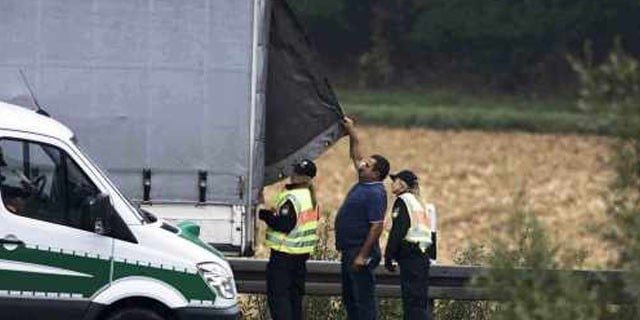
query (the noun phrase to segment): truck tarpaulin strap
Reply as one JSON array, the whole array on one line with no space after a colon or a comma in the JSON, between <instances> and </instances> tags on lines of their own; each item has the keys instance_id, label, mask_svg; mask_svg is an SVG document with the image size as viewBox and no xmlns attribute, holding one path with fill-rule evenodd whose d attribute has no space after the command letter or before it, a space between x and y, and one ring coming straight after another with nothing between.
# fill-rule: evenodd
<instances>
[{"instance_id":1,"label":"truck tarpaulin strap","mask_svg":"<svg viewBox=\"0 0 640 320\"><path fill-rule=\"evenodd\" d=\"M297 20L285 0L272 0L266 101L265 154L265 184L269 184L291 174L292 164L303 158L315 159L344 134L341 122L343 112L335 95L319 65L319 59L308 39L301 25Z\"/></svg>"},{"instance_id":2,"label":"truck tarpaulin strap","mask_svg":"<svg viewBox=\"0 0 640 320\"><path fill-rule=\"evenodd\" d=\"M244 195L245 183L245 179L243 176L239 176L238 179L238 195L239 199L243 199Z\"/></svg>"},{"instance_id":3,"label":"truck tarpaulin strap","mask_svg":"<svg viewBox=\"0 0 640 320\"><path fill-rule=\"evenodd\" d=\"M207 178L208 174L207 171L201 170L198 173L198 180L199 198L199 202L201 203L205 203L206 201L207 185Z\"/></svg>"},{"instance_id":4,"label":"truck tarpaulin strap","mask_svg":"<svg viewBox=\"0 0 640 320\"><path fill-rule=\"evenodd\" d=\"M152 177L151 169L145 168L142 173L143 179L143 200L144 202L148 202L150 201L151 181L151 175Z\"/></svg>"}]
</instances>

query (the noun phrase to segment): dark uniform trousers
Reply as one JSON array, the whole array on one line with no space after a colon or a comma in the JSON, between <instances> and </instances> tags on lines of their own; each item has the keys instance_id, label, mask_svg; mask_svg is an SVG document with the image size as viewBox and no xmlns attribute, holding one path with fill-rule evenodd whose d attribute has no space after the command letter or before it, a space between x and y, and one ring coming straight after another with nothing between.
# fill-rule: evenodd
<instances>
[{"instance_id":1,"label":"dark uniform trousers","mask_svg":"<svg viewBox=\"0 0 640 320\"><path fill-rule=\"evenodd\" d=\"M418 250L412 250L411 254L403 256L402 258L397 260L400 268L401 285L404 319L407 320L417 320L430 319L428 292L429 260L428 255L420 253Z\"/></svg>"},{"instance_id":2,"label":"dark uniform trousers","mask_svg":"<svg viewBox=\"0 0 640 320\"><path fill-rule=\"evenodd\" d=\"M298 255L294 255L272 250L267 267L267 288L268 304L271 316L273 320L294 320L303 319L302 312L302 302L305 289L306 263L309 257L309 254Z\"/></svg>"}]
</instances>

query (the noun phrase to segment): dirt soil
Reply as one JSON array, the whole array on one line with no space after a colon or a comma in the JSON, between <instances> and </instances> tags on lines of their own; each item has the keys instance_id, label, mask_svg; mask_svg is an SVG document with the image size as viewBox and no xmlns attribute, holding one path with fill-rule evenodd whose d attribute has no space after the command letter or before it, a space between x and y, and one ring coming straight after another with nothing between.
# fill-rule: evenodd
<instances>
[{"instance_id":1,"label":"dirt soil","mask_svg":"<svg viewBox=\"0 0 640 320\"><path fill-rule=\"evenodd\" d=\"M507 217L513 212L514 200L521 192L528 207L545 224L553 241L560 244L563 250L585 250L587 257L582 267L604 267L613 256L601 240L601 233L606 225L605 204L603 197L614 174L609 164L611 139L599 137L570 135L541 135L525 133L502 133L467 131L437 131L422 129L391 129L376 127L359 128L365 154L378 153L386 156L392 164L392 172L407 168L415 171L420 179L424 201L434 203L438 208L439 264L452 264L454 256L470 242L486 241L505 230ZM333 230L333 218L350 187L356 182L356 175L348 158L348 139L344 138L317 160L319 174L315 182L322 210L331 214L328 227ZM281 187L282 183L265 188L265 197L270 200ZM259 247L258 256L265 256L268 250ZM391 183L388 179L385 183L388 191ZM262 230L265 224L258 222Z\"/></svg>"}]
</instances>

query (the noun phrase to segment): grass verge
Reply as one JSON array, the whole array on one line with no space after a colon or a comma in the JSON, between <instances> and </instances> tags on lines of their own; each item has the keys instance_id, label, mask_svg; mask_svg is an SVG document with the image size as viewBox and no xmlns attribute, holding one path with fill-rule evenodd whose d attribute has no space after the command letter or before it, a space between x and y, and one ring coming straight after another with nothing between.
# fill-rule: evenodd
<instances>
[{"instance_id":1,"label":"grass verge","mask_svg":"<svg viewBox=\"0 0 640 320\"><path fill-rule=\"evenodd\" d=\"M340 99L346 112L364 123L393 127L427 127L435 129L451 129L458 130L467 129L493 131L519 131L543 133L571 133L605 135L613 135L621 119L607 113L589 113L579 110L572 98L558 98L534 99L518 96L500 96L461 94L450 91L438 90L430 92L379 92L338 90Z\"/></svg>"}]
</instances>

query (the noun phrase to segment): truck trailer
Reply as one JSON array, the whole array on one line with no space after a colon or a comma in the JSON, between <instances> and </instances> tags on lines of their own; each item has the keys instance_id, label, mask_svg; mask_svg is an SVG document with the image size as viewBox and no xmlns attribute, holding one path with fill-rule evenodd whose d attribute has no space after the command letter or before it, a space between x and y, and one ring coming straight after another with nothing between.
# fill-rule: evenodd
<instances>
[{"instance_id":1,"label":"truck trailer","mask_svg":"<svg viewBox=\"0 0 640 320\"><path fill-rule=\"evenodd\" d=\"M344 135L340 122L343 115L339 103L319 65L312 45L285 0L5 0L0 3L0 100L28 108L41 107L55 119L69 126L78 135L73 139L92 156L128 199L141 206L144 210L169 221L190 220L201 226L200 237L227 254L251 255L253 251L259 190L290 175L293 163L304 158L314 159Z\"/></svg>"}]
</instances>

